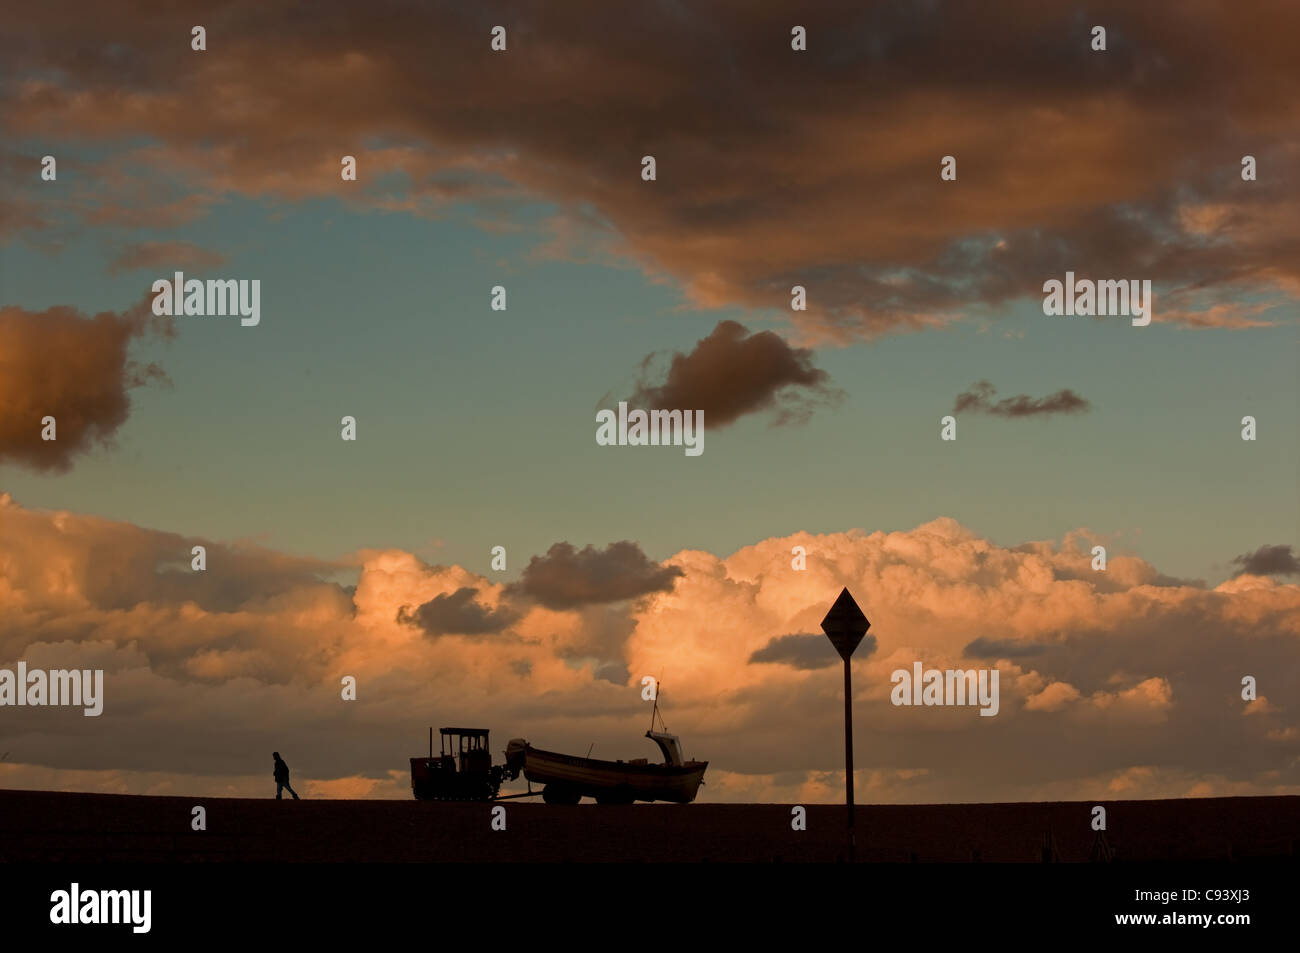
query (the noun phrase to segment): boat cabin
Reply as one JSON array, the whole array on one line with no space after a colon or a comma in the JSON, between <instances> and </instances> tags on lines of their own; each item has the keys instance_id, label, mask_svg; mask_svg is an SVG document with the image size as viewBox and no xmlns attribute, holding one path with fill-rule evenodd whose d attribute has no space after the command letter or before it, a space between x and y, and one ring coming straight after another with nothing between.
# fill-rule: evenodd
<instances>
[{"instance_id":1,"label":"boat cabin","mask_svg":"<svg viewBox=\"0 0 1300 953\"><path fill-rule=\"evenodd\" d=\"M680 766L685 763L681 753L678 736L664 732L646 731L646 737L654 741L659 747L664 757L664 763L669 765Z\"/></svg>"}]
</instances>

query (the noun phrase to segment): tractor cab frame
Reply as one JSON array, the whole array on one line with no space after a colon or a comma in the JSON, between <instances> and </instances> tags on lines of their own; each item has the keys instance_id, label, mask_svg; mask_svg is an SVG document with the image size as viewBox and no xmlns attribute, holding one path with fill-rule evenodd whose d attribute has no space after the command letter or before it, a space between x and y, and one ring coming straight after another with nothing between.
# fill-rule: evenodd
<instances>
[{"instance_id":1,"label":"tractor cab frame","mask_svg":"<svg viewBox=\"0 0 1300 953\"><path fill-rule=\"evenodd\" d=\"M444 761L450 760L456 770L463 774L467 774L483 770L491 765L491 757L489 749L489 730L483 729L445 727L440 729L441 756Z\"/></svg>"},{"instance_id":2,"label":"tractor cab frame","mask_svg":"<svg viewBox=\"0 0 1300 953\"><path fill-rule=\"evenodd\" d=\"M440 729L440 755L434 756L432 727L429 736L429 754L427 758L411 758L412 789L415 798L423 800L490 800L496 797L505 773L505 766L493 766L489 746L489 730L474 728L445 727Z\"/></svg>"}]
</instances>

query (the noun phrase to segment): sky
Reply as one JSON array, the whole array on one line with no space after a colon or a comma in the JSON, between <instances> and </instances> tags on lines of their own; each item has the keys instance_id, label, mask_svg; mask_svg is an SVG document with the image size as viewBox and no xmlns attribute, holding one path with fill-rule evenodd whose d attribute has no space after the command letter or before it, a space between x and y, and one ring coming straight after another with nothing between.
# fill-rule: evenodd
<instances>
[{"instance_id":1,"label":"sky","mask_svg":"<svg viewBox=\"0 0 1300 953\"><path fill-rule=\"evenodd\" d=\"M36 662L107 671L105 714L0 707L0 786L141 793L264 794L270 749L283 751L312 796L408 797L406 759L422 750L425 725L471 722L554 749L645 757L641 676L664 672L667 722L710 767L702 800L836 800L843 785L836 658L817 624L845 585L873 622L855 666L861 791L891 802L1300 793L1300 542L1297 319L1300 315L1300 84L1289 4L1064 4L818 4L815 13L769 3L598 5L403 3L289 5L233 1L218 7L52 4L17 12L0 51L0 668ZM998 715L892 706L889 674L918 660L931 667L998 667L1004 698ZM596 412L619 404L704 411L704 451L597 444ZM175 273L260 281L260 321L153 313L151 285ZM1154 319L1045 315L1043 282L1078 277L1151 281ZM208 569L189 569L191 546L208 547ZM1260 677L1258 700L1240 699L1244 675ZM358 678L357 700L339 698L344 675Z\"/></svg>"}]
</instances>

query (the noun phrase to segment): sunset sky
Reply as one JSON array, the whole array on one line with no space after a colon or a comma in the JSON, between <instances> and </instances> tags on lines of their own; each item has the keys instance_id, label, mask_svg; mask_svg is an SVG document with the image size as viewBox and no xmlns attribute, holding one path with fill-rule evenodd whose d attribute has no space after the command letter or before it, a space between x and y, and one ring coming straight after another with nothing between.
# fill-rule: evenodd
<instances>
[{"instance_id":1,"label":"sunset sky","mask_svg":"<svg viewBox=\"0 0 1300 953\"><path fill-rule=\"evenodd\" d=\"M407 758L423 751L428 724L475 724L552 749L612 758L653 756L640 677L664 673L666 723L709 768L701 801L834 801L844 793L839 660L817 624L845 585L873 623L855 663L859 799L904 802L1300 793L1300 372L1300 70L1295 3L838 3L440 3L39 4L14 9L0 37L0 666L104 668L105 712L0 707L0 787L266 796L272 749L284 753L305 796L409 797ZM1001 710L894 708L888 676L920 659L928 667L998 667ZM596 445L596 411L619 403L704 410L704 451ZM180 270L188 277L260 280L262 320L152 314L150 285ZM1045 316L1042 285L1065 276L1152 281L1154 318ZM190 571L193 545L208 547L208 571ZM1242 676L1259 679L1259 700L1240 699ZM340 700L342 676L358 678L357 701ZM791 286L807 288L807 311L791 311ZM339 439L342 416L357 418L356 442ZM357 181L340 179L342 156L356 156ZM1107 571L1091 570L1092 546L1107 547ZM952 413L958 439L940 440L940 419ZM807 27L807 51L791 50L793 26ZM58 420L58 440L40 439L45 414ZM506 547L507 570L490 569L492 547Z\"/></svg>"}]
</instances>

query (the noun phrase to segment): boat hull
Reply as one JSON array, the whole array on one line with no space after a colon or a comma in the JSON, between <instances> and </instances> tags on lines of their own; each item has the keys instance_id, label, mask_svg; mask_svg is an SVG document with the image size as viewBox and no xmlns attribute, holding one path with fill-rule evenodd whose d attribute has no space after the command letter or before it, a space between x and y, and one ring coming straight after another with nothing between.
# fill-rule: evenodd
<instances>
[{"instance_id":1,"label":"boat hull","mask_svg":"<svg viewBox=\"0 0 1300 953\"><path fill-rule=\"evenodd\" d=\"M695 799L708 763L692 761L679 765L653 764L642 761L606 761L567 755L535 748L528 744L522 752L522 772L531 784L539 784L558 789L570 795L587 796L606 803L630 803L634 801L664 801L676 803L689 803Z\"/></svg>"}]
</instances>

